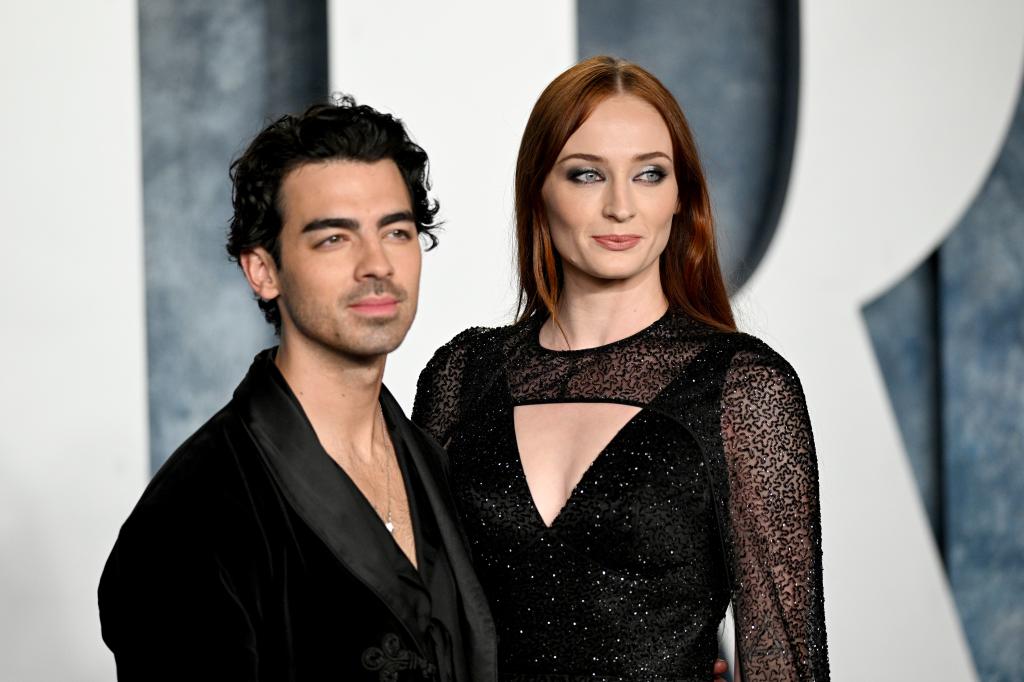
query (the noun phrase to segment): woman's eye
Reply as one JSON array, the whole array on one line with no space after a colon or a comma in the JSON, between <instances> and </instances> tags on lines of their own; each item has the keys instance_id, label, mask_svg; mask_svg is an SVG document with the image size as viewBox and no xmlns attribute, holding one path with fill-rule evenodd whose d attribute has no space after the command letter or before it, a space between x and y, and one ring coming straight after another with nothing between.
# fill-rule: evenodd
<instances>
[{"instance_id":1,"label":"woman's eye","mask_svg":"<svg viewBox=\"0 0 1024 682\"><path fill-rule=\"evenodd\" d=\"M593 169L575 169L569 173L570 180L579 184L592 184L601 181L603 178L597 170Z\"/></svg>"},{"instance_id":2,"label":"woman's eye","mask_svg":"<svg viewBox=\"0 0 1024 682\"><path fill-rule=\"evenodd\" d=\"M656 184L666 177L667 173L662 169L654 167L642 171L636 178L641 181L648 184Z\"/></svg>"}]
</instances>

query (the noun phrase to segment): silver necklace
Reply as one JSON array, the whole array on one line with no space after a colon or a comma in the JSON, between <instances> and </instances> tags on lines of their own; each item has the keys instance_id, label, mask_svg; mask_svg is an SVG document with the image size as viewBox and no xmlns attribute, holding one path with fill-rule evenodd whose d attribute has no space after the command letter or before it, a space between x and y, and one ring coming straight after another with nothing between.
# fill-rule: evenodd
<instances>
[{"instance_id":1,"label":"silver necklace","mask_svg":"<svg viewBox=\"0 0 1024 682\"><path fill-rule=\"evenodd\" d=\"M394 533L394 525L392 515L391 487L390 482L390 459L393 455L385 424L382 408L378 405L378 414L381 434L385 444L385 458L384 463L386 483L386 509L385 526L389 533Z\"/></svg>"}]
</instances>

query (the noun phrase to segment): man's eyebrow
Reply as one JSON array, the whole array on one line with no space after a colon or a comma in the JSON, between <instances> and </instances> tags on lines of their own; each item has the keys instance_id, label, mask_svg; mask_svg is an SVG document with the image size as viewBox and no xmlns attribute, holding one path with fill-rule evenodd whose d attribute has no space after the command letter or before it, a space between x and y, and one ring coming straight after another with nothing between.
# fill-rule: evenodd
<instances>
[{"instance_id":1,"label":"man's eyebrow","mask_svg":"<svg viewBox=\"0 0 1024 682\"><path fill-rule=\"evenodd\" d=\"M317 219L310 222L303 227L302 233L331 228L339 228L355 230L359 230L359 222L355 219L335 217L337 218L327 218Z\"/></svg>"},{"instance_id":2,"label":"man's eyebrow","mask_svg":"<svg viewBox=\"0 0 1024 682\"><path fill-rule=\"evenodd\" d=\"M596 155L584 153L574 153L561 158L557 163L561 163L573 159L577 159L597 163L601 163L607 160L603 157ZM666 153L659 151L654 151L636 155L633 158L634 161L646 161L655 158L662 157L671 162L671 157Z\"/></svg>"},{"instance_id":3,"label":"man's eyebrow","mask_svg":"<svg viewBox=\"0 0 1024 682\"><path fill-rule=\"evenodd\" d=\"M330 218L323 218L314 220L305 225L302 230L303 233L324 229L335 228L357 230L361 227L359 221L351 218L335 217ZM412 212L406 210L388 214L382 217L378 222L378 228L382 228L395 223L408 221L415 222L415 218Z\"/></svg>"},{"instance_id":4,"label":"man's eyebrow","mask_svg":"<svg viewBox=\"0 0 1024 682\"><path fill-rule=\"evenodd\" d=\"M382 228L392 224L406 221L416 223L415 218L412 212L407 210L392 213L384 216L378 222L378 228Z\"/></svg>"}]
</instances>

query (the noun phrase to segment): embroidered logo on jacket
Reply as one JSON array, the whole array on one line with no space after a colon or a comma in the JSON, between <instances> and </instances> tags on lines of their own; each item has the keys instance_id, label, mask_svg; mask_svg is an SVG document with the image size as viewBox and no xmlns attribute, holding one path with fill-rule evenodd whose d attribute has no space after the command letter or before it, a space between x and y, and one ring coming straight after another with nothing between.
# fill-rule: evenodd
<instances>
[{"instance_id":1,"label":"embroidered logo on jacket","mask_svg":"<svg viewBox=\"0 0 1024 682\"><path fill-rule=\"evenodd\" d=\"M380 647L369 647L363 653L361 658L363 667L369 671L379 671L378 679L382 682L397 682L401 671L419 671L423 678L432 678L436 671L436 666L413 651L402 647L401 639L395 634L387 632L382 639Z\"/></svg>"}]
</instances>

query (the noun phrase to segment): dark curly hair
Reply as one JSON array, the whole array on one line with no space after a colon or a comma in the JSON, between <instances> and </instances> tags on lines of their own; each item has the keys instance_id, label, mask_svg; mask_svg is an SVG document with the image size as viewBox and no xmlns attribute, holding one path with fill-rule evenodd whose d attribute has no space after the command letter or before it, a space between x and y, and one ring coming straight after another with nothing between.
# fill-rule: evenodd
<instances>
[{"instance_id":1,"label":"dark curly hair","mask_svg":"<svg viewBox=\"0 0 1024 682\"><path fill-rule=\"evenodd\" d=\"M336 160L347 160L371 163L385 159L394 160L409 191L418 233L428 241L427 251L438 244L432 231L440 225L436 221L438 203L427 196L430 188L427 153L410 139L401 121L365 105L358 105L351 96L340 96L330 103L312 105L300 115L284 115L259 133L241 156L231 163L229 174L232 184L233 216L231 220L226 248L231 260L238 262L242 253L260 246L270 253L278 267L282 267L279 238L282 227L280 187L285 176L300 165ZM258 305L276 332L280 333L281 317L276 300L267 301L257 298Z\"/></svg>"}]
</instances>

